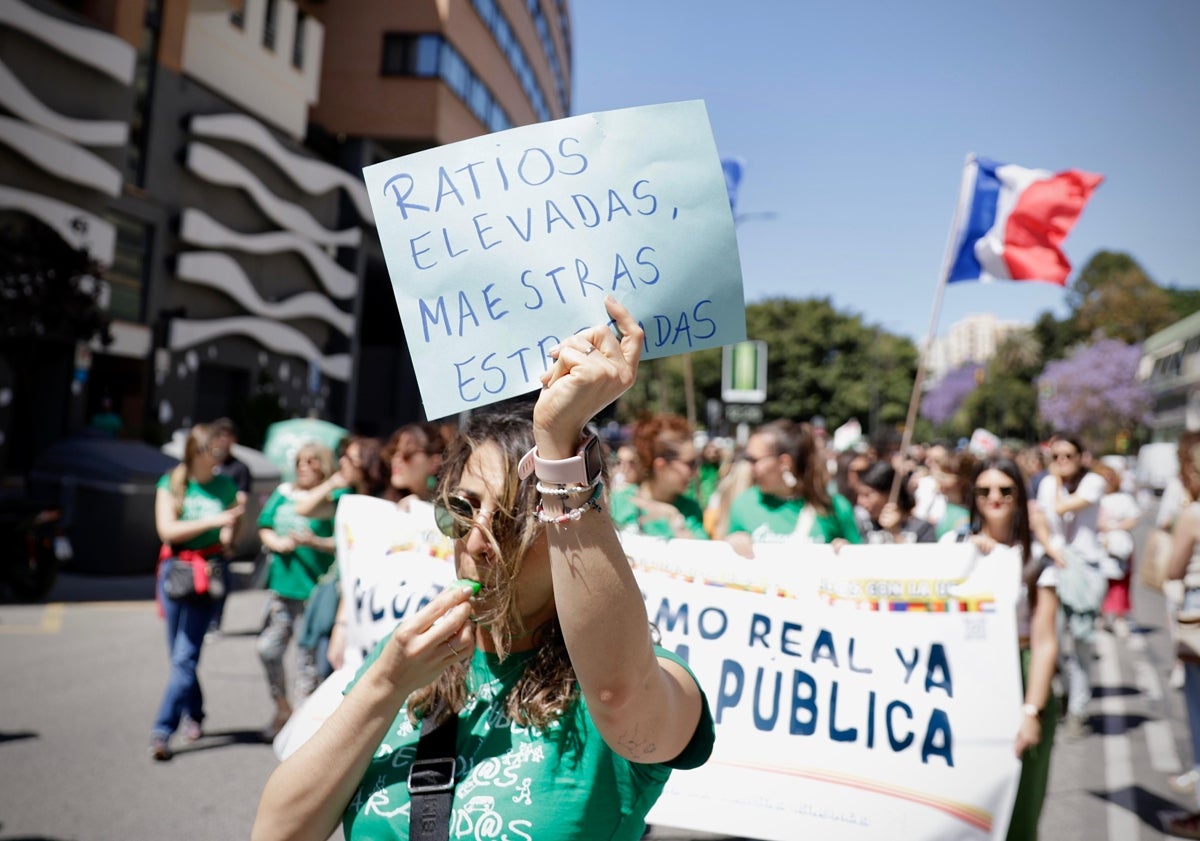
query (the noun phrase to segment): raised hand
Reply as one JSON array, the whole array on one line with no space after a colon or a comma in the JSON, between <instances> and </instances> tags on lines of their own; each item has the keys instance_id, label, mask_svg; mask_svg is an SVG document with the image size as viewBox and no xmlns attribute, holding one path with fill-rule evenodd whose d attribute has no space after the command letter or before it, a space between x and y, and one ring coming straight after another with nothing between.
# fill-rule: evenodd
<instances>
[{"instance_id":1,"label":"raised hand","mask_svg":"<svg viewBox=\"0 0 1200 841\"><path fill-rule=\"evenodd\" d=\"M605 300L606 311L620 334L619 340L607 323L596 325L566 339L550 354L556 361L542 379L543 389L534 408L533 418L535 439L542 458L568 458L575 453L583 426L601 410L627 390L635 380L644 342L644 331L626 308L610 295Z\"/></svg>"}]
</instances>

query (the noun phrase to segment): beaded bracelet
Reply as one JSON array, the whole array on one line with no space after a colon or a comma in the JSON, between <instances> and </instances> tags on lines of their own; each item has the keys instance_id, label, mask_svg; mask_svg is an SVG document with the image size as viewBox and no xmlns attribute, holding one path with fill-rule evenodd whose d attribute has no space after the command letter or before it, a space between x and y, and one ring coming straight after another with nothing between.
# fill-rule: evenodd
<instances>
[{"instance_id":1,"label":"beaded bracelet","mask_svg":"<svg viewBox=\"0 0 1200 841\"><path fill-rule=\"evenodd\" d=\"M538 520L544 523L563 524L573 521L577 521L589 510L603 511L603 508L599 501L602 495L603 483L597 482L593 494L585 503L575 508L565 508L561 514L554 515L546 512L540 500L534 512Z\"/></svg>"},{"instance_id":2,"label":"beaded bracelet","mask_svg":"<svg viewBox=\"0 0 1200 841\"><path fill-rule=\"evenodd\" d=\"M569 496L592 491L600 482L599 476L594 483L585 485L581 484L575 484L559 486L548 486L539 481L536 484L536 488L539 493L552 496Z\"/></svg>"}]
</instances>

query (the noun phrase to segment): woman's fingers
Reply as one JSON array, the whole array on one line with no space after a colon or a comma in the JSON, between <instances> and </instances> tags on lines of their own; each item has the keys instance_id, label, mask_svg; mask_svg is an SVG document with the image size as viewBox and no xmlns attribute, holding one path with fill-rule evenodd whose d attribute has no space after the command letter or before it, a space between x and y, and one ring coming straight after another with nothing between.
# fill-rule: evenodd
<instances>
[{"instance_id":1,"label":"woman's fingers","mask_svg":"<svg viewBox=\"0 0 1200 841\"><path fill-rule=\"evenodd\" d=\"M619 349L626 362L636 370L643 349L644 339L644 332L640 325L628 310L610 294L605 300L605 306L614 326L620 334ZM605 337L612 339L616 339L609 330L605 330Z\"/></svg>"}]
</instances>

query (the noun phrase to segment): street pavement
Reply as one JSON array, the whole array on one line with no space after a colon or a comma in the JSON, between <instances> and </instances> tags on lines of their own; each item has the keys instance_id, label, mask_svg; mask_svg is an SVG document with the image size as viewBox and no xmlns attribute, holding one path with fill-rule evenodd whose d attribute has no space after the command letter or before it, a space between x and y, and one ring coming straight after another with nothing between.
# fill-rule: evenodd
<instances>
[{"instance_id":1,"label":"street pavement","mask_svg":"<svg viewBox=\"0 0 1200 841\"><path fill-rule=\"evenodd\" d=\"M193 745L181 746L172 762L153 763L147 751L149 729L166 679L167 660L162 625L156 613L150 576L115 578L64 575L44 605L0 605L0 841L124 841L168 837L200 840L248 838L261 788L276 763L270 747L257 738L273 711L255 648L265 595L259 590L236 591L228 598L223 637L205 647L200 670L207 701L206 736ZM1161 594L1135 586L1135 618L1131 635L1097 634L1092 734L1075 743L1065 742L1060 728L1053 756L1050 791L1041 824L1041 837L1058 841L1147 841L1164 838L1161 821L1180 810L1187 799L1171 792L1166 779L1190 764L1189 740L1181 694L1167 685L1171 664ZM651 838L675 841L725 838L654 826Z\"/></svg>"}]
</instances>

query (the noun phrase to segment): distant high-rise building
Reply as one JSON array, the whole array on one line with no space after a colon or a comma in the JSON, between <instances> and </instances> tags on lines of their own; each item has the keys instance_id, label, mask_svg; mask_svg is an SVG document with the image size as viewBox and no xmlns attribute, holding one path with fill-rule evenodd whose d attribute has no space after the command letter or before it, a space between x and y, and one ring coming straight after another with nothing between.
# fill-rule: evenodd
<instances>
[{"instance_id":1,"label":"distant high-rise building","mask_svg":"<svg viewBox=\"0 0 1200 841\"><path fill-rule=\"evenodd\" d=\"M316 415L375 435L424 416L361 174L363 165L497 130L569 116L572 61L568 0L408 0L396 3L337 3L314 0L12 0L0 4L0 191L0 213L33 217L102 264L116 341L75 353L76 366L90 361L59 416L42 424L17 423L11 416L36 395L15 394L0 414L0 468L20 469L35 451L110 400L131 437L164 438L174 428L224 415L251 422L266 415ZM11 362L0 347L0 392L17 388ZM69 359L62 388L72 384Z\"/></svg>"},{"instance_id":2,"label":"distant high-rise building","mask_svg":"<svg viewBox=\"0 0 1200 841\"><path fill-rule=\"evenodd\" d=\"M927 383L932 385L947 373L969 363L983 364L990 360L1005 337L1015 330L1026 329L1031 325L1023 322L999 320L992 314L972 314L954 323L944 335L937 337L926 351Z\"/></svg>"}]
</instances>

